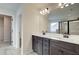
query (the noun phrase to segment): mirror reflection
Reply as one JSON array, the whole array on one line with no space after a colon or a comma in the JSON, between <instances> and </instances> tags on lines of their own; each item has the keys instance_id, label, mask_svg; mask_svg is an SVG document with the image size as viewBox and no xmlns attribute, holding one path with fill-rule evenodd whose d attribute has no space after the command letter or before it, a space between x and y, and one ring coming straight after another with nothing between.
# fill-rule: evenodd
<instances>
[{"instance_id":1,"label":"mirror reflection","mask_svg":"<svg viewBox=\"0 0 79 59\"><path fill-rule=\"evenodd\" d=\"M58 8L54 10L52 10L48 16L49 25L48 28L49 29L48 32L54 33L65 34L78 35L79 35L79 30L78 32L79 28L79 4L77 3L74 4L66 7L60 8Z\"/></svg>"}]
</instances>

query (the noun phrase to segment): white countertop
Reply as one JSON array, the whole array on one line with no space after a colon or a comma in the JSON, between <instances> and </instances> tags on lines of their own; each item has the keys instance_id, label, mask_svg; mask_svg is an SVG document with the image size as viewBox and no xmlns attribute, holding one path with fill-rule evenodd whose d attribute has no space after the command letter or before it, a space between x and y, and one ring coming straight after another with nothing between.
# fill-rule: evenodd
<instances>
[{"instance_id":1,"label":"white countertop","mask_svg":"<svg viewBox=\"0 0 79 59\"><path fill-rule=\"evenodd\" d=\"M79 35L69 35L69 38L64 38L62 34L49 33L46 33L46 35L38 34L31 34L33 35L41 37L43 37L56 40L67 42L77 44L79 44Z\"/></svg>"}]
</instances>

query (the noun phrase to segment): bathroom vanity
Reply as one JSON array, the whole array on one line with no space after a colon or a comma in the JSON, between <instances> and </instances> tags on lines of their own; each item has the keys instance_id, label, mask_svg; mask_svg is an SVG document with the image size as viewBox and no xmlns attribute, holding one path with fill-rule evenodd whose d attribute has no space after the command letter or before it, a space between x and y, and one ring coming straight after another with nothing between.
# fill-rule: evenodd
<instances>
[{"instance_id":1,"label":"bathroom vanity","mask_svg":"<svg viewBox=\"0 0 79 59\"><path fill-rule=\"evenodd\" d=\"M35 52L40 55L79 55L79 25L78 27L79 23L79 16L76 15L77 11L76 13L76 7L71 6L73 7L66 9L67 8L58 9L54 11L51 12L48 16L49 16L48 19L48 25L44 24L48 27L45 29L41 29L46 31L43 31L47 33L45 34L46 33L40 34L32 34L32 44L33 46L32 47L34 52ZM40 32L42 32L41 30ZM46 35L43 35L44 34Z\"/></svg>"},{"instance_id":2,"label":"bathroom vanity","mask_svg":"<svg viewBox=\"0 0 79 59\"><path fill-rule=\"evenodd\" d=\"M74 35L70 35L69 38L63 38L63 35L59 34L55 34L49 35L50 34L44 35L40 34L42 35L38 34L33 34L32 37L32 47L33 51L40 55L79 55L79 36Z\"/></svg>"}]
</instances>

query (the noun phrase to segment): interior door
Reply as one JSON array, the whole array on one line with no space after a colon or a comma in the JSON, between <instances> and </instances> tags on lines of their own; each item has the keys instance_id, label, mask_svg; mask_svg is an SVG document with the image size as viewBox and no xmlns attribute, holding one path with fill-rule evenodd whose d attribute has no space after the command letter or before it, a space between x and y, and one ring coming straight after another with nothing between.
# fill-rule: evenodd
<instances>
[{"instance_id":1,"label":"interior door","mask_svg":"<svg viewBox=\"0 0 79 59\"><path fill-rule=\"evenodd\" d=\"M4 22L3 18L0 18L0 43L3 42L4 38Z\"/></svg>"},{"instance_id":2,"label":"interior door","mask_svg":"<svg viewBox=\"0 0 79 59\"><path fill-rule=\"evenodd\" d=\"M11 39L11 17L9 16L4 16L4 42L8 42L10 45L12 40Z\"/></svg>"}]
</instances>

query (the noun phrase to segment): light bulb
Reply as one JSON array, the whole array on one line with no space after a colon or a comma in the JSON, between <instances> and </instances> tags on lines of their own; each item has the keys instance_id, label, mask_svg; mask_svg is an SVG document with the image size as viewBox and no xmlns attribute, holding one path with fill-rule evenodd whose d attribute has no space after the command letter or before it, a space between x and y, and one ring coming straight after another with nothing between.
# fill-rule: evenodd
<instances>
[{"instance_id":1,"label":"light bulb","mask_svg":"<svg viewBox=\"0 0 79 59\"><path fill-rule=\"evenodd\" d=\"M65 7L69 6L70 5L66 4Z\"/></svg>"},{"instance_id":2,"label":"light bulb","mask_svg":"<svg viewBox=\"0 0 79 59\"><path fill-rule=\"evenodd\" d=\"M45 11L45 10L42 11L44 15Z\"/></svg>"},{"instance_id":3,"label":"light bulb","mask_svg":"<svg viewBox=\"0 0 79 59\"><path fill-rule=\"evenodd\" d=\"M58 6L61 6L62 4L63 3L59 3Z\"/></svg>"},{"instance_id":4,"label":"light bulb","mask_svg":"<svg viewBox=\"0 0 79 59\"><path fill-rule=\"evenodd\" d=\"M45 13L46 12L49 10L45 9Z\"/></svg>"},{"instance_id":5,"label":"light bulb","mask_svg":"<svg viewBox=\"0 0 79 59\"><path fill-rule=\"evenodd\" d=\"M40 14L42 14L42 11L40 11Z\"/></svg>"}]
</instances>

